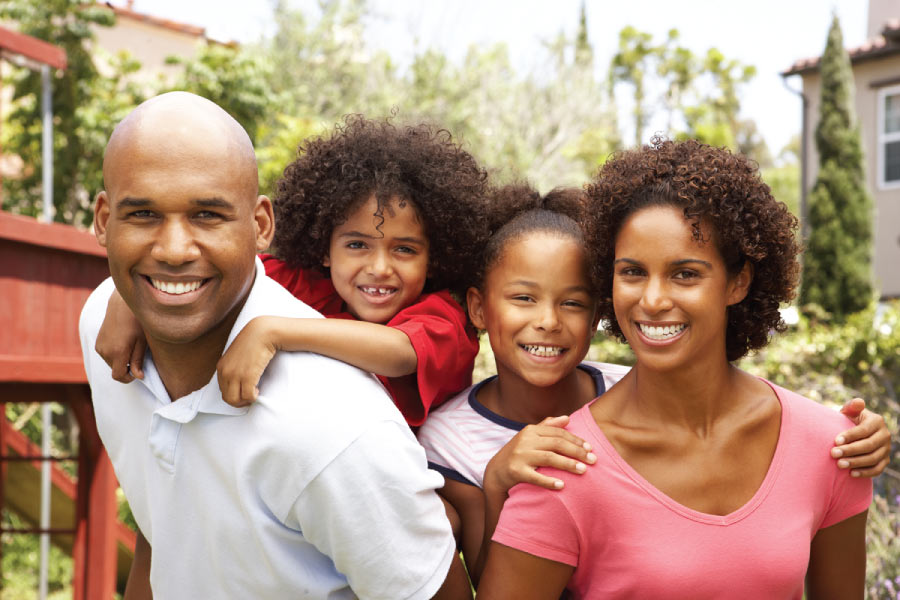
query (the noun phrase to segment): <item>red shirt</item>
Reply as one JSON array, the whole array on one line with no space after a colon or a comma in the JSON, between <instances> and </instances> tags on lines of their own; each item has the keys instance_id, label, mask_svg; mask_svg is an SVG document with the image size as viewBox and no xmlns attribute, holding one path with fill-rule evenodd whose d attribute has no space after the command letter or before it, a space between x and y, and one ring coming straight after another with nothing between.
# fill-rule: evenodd
<instances>
[{"instance_id":1,"label":"red shirt","mask_svg":"<svg viewBox=\"0 0 900 600\"><path fill-rule=\"evenodd\" d=\"M417 357L416 372L407 376L388 378L377 374L410 426L421 426L430 410L470 385L474 363L479 347L474 331L468 324L463 308L445 290L421 295L415 302L398 312L386 325L404 332L409 338ZM338 295L329 278L314 270L289 268L281 259L265 254L260 256L267 275L283 286L296 297L329 318L356 319L345 310L342 298Z\"/></svg>"}]
</instances>

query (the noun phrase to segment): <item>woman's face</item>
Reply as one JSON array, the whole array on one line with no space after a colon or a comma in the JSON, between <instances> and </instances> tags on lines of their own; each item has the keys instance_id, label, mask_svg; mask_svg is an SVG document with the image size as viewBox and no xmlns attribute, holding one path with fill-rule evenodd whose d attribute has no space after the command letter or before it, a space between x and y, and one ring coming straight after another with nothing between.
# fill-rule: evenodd
<instances>
[{"instance_id":1,"label":"woman's face","mask_svg":"<svg viewBox=\"0 0 900 600\"><path fill-rule=\"evenodd\" d=\"M750 282L750 269L748 265L738 274L731 277L712 238L714 234L707 223L700 223L705 242L693 239L691 223L685 219L680 208L672 206L652 206L637 211L625 220L616 239L613 284L613 307L619 326L634 351L639 363L656 370L684 369L707 359L726 360L725 342L727 321L726 307L743 300Z\"/></svg>"},{"instance_id":2,"label":"woman's face","mask_svg":"<svg viewBox=\"0 0 900 600\"><path fill-rule=\"evenodd\" d=\"M482 291L471 287L468 294L469 313L474 324L488 333L501 381L516 378L540 388L553 385L575 370L588 351L590 340L597 326L596 304L591 294L583 247L574 239L547 232L533 232L509 242L499 258L486 275Z\"/></svg>"}]
</instances>

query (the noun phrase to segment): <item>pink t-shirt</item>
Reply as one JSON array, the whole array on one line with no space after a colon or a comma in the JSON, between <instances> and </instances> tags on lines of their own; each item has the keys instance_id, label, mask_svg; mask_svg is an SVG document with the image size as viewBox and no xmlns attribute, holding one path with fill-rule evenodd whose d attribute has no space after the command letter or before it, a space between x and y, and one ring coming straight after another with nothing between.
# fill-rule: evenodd
<instances>
[{"instance_id":1,"label":"pink t-shirt","mask_svg":"<svg viewBox=\"0 0 900 600\"><path fill-rule=\"evenodd\" d=\"M851 478L847 471L839 470L829 453L835 436L852 424L843 415L770 383L782 404L782 415L779 438L769 470L756 494L742 507L727 516L710 515L686 508L660 492L626 463L607 440L589 412L589 404L573 414L568 430L593 444L599 460L581 476L554 470L552 475L566 481L564 490L556 492L523 483L512 488L492 540L541 557L576 567L568 586L575 598L684 599L801 599L811 540L818 531L866 510L872 498L872 480Z\"/></svg>"}]
</instances>

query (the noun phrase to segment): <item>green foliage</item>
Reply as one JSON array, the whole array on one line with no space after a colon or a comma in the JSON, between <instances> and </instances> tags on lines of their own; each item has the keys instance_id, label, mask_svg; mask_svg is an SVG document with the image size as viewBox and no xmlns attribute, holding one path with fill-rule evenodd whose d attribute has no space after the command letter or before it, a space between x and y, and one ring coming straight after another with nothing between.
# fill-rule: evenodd
<instances>
[{"instance_id":1,"label":"green foliage","mask_svg":"<svg viewBox=\"0 0 900 600\"><path fill-rule=\"evenodd\" d=\"M761 169L761 177L770 187L773 197L787 205L788 209L799 218L800 176L800 167L796 162Z\"/></svg>"},{"instance_id":2,"label":"green foliage","mask_svg":"<svg viewBox=\"0 0 900 600\"><path fill-rule=\"evenodd\" d=\"M255 144L264 119L276 102L271 85L274 73L271 62L261 55L234 47L213 43L206 43L194 57L187 58L175 56L167 57L166 63L180 65L184 68L170 89L188 91L204 97L218 104L242 125Z\"/></svg>"},{"instance_id":3,"label":"green foliage","mask_svg":"<svg viewBox=\"0 0 900 600\"><path fill-rule=\"evenodd\" d=\"M678 29L670 29L662 42L656 44L651 35L630 26L620 31L618 52L612 58L608 76L611 87L623 82L633 89L635 145L643 144L645 127L659 106L667 116L666 134L675 139L696 139L715 146L725 146L751 156L764 166L770 165L772 160L768 150L753 121L740 118L740 91L756 74L756 68L727 58L717 49L711 48L702 56L697 56L689 49L681 45ZM658 102L653 99L656 90L660 91Z\"/></svg>"},{"instance_id":4,"label":"green foliage","mask_svg":"<svg viewBox=\"0 0 900 600\"><path fill-rule=\"evenodd\" d=\"M1 542L3 547L0 586L4 600L30 600L38 596L40 555L39 536L31 534L13 534L3 533ZM73 560L57 547L51 544L48 560L48 600L63 600L72 597ZM4 510L1 517L5 528L25 528L33 525L22 520L15 514Z\"/></svg>"},{"instance_id":5,"label":"green foliage","mask_svg":"<svg viewBox=\"0 0 900 600\"><path fill-rule=\"evenodd\" d=\"M99 173L106 136L97 132L105 132L117 116L114 109L119 100L115 100L112 106L97 106L110 97L98 89L99 73L86 44L93 38L91 26L111 26L114 22L114 13L104 5L83 3L78 0L8 0L0 5L0 18L16 22L19 31L59 46L67 52L68 67L52 75L54 124L54 192L55 221L90 223L89 207L92 190L84 185ZM41 210L42 154L41 79L40 72L21 68L14 70L8 82L14 86L13 105L3 132L4 151L20 156L27 167L21 178L4 179L4 209L36 217Z\"/></svg>"},{"instance_id":6,"label":"green foliage","mask_svg":"<svg viewBox=\"0 0 900 600\"><path fill-rule=\"evenodd\" d=\"M809 198L809 218L810 234L804 259L803 287L801 293L802 304L818 304L840 320L868 305L872 293L871 269L872 223L872 201L866 188L861 140L852 105L852 76L849 57L843 47L840 25L835 15L828 37L828 41L821 62L821 99L820 118L815 135L820 162L818 176Z\"/></svg>"}]
</instances>

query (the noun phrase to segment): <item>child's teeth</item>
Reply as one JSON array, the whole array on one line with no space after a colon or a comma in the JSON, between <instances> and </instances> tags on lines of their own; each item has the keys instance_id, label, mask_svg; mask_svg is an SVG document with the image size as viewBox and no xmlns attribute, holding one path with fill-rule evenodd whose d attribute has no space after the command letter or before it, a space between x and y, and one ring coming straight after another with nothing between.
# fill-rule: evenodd
<instances>
[{"instance_id":1,"label":"child's teeth","mask_svg":"<svg viewBox=\"0 0 900 600\"><path fill-rule=\"evenodd\" d=\"M685 324L666 326L661 327L655 326L648 326L643 324L639 324L642 333L651 339L658 340L662 340L670 338L681 332L686 326Z\"/></svg>"},{"instance_id":2,"label":"child's teeth","mask_svg":"<svg viewBox=\"0 0 900 600\"><path fill-rule=\"evenodd\" d=\"M554 346L527 345L523 345L524 349L531 354L543 357L548 357L557 356L563 352L563 348Z\"/></svg>"}]
</instances>

